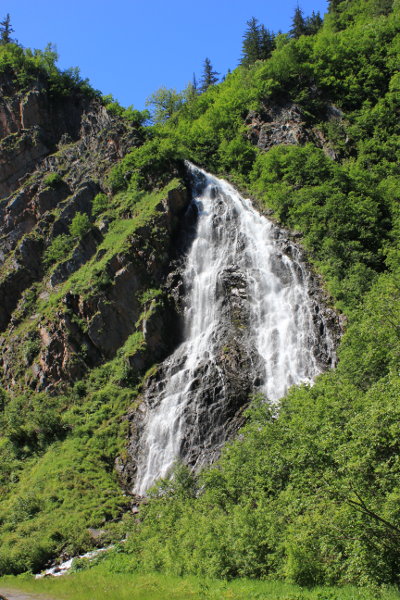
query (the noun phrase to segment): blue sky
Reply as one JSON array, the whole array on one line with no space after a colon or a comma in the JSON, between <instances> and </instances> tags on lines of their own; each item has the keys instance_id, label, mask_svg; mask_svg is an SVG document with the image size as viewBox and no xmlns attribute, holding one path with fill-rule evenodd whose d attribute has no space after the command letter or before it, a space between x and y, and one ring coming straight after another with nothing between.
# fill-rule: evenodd
<instances>
[{"instance_id":1,"label":"blue sky","mask_svg":"<svg viewBox=\"0 0 400 600\"><path fill-rule=\"evenodd\" d=\"M106 94L112 93L124 106L132 105L139 109L144 108L145 99L160 86L182 90L192 78L194 71L200 79L204 58L209 57L215 69L222 74L236 67L241 53L241 43L247 20L254 16L269 29L288 31L297 0L246 0L204 0L200 2L178 0L1 0L0 18L10 13L15 36L23 46L42 49L50 42L55 44L60 56L59 66L63 68L79 66L83 77L89 78L92 86ZM327 0L298 0L306 17L314 10L326 13Z\"/></svg>"}]
</instances>

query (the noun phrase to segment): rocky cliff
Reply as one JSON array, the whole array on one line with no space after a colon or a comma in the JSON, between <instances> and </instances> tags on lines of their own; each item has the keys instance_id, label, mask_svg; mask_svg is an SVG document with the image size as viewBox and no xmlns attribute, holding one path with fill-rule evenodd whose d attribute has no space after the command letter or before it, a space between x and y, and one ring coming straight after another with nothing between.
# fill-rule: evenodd
<instances>
[{"instance_id":1,"label":"rocky cliff","mask_svg":"<svg viewBox=\"0 0 400 600\"><path fill-rule=\"evenodd\" d=\"M136 227L134 202L121 208L117 201L114 211L107 211L112 201L106 175L110 168L132 148L143 142L143 133L127 121L109 113L99 100L80 96L53 100L45 86L38 85L25 94L18 93L4 77L0 83L2 94L0 105L1 140L0 189L2 197L0 205L0 313L2 382L6 389L26 387L55 392L60 385L73 383L89 369L111 358L131 334L145 325L139 319L145 308L139 299L148 287L159 288L167 273L174 237L187 202L187 193L183 184L178 183L153 205L151 214ZM152 364L165 350L174 334L164 335L162 317L153 315L145 327ZM80 293L71 292L71 277L86 266L89 273ZM87 215L86 229L75 239L70 232L71 224L77 215ZM134 367L139 370L149 365L149 359L136 357ZM99 193L104 205L94 210L93 201ZM114 230L116 216L121 219L120 232ZM102 267L93 274L89 271L102 260ZM113 234L117 242L113 249L108 240ZM65 241L65 248L55 252L61 239ZM168 314L168 301L163 299L163 305Z\"/></svg>"},{"instance_id":2,"label":"rocky cliff","mask_svg":"<svg viewBox=\"0 0 400 600\"><path fill-rule=\"evenodd\" d=\"M336 313L327 306L317 278L289 232L274 225L263 217L227 183L209 175L191 165L190 170L193 177L193 196L191 208L197 215L196 230L191 234L190 222L184 227L189 241L179 278L183 285L183 324L184 340L156 369L143 386L141 405L130 414L131 432L125 464L119 463L120 471L127 489L141 495L160 477L165 477L178 459L196 471L215 461L225 443L233 437L245 420L244 411L253 396L260 395L274 405L284 396L290 386L304 382L310 383L316 375L336 364L335 348L340 334L340 325Z\"/></svg>"}]
</instances>

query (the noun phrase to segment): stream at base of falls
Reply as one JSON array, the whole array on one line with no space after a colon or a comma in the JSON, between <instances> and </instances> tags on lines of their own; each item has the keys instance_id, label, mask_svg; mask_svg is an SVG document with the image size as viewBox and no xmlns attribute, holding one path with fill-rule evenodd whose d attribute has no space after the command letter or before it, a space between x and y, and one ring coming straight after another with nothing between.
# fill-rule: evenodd
<instances>
[{"instance_id":1,"label":"stream at base of falls","mask_svg":"<svg viewBox=\"0 0 400 600\"><path fill-rule=\"evenodd\" d=\"M317 375L335 364L335 341L315 293L311 275L297 246L289 240L286 233L263 216L228 183L189 165L193 194L191 208L197 215L194 233L188 249L182 276L185 292L185 305L183 341L161 366L156 377L144 392L144 415L140 430L139 446L134 494L143 495L158 478L167 476L178 458L196 469L216 459L225 441L233 435L241 423L243 408L254 393L262 394L268 402L276 404L292 385L312 382Z\"/></svg>"}]
</instances>

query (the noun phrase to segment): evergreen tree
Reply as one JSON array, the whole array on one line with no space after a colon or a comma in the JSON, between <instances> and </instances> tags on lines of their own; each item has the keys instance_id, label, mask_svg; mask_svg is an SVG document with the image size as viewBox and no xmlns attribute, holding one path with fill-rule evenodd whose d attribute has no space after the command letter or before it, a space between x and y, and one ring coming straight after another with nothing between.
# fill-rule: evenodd
<instances>
[{"instance_id":1,"label":"evergreen tree","mask_svg":"<svg viewBox=\"0 0 400 600\"><path fill-rule=\"evenodd\" d=\"M4 20L0 22L0 45L5 45L9 43L14 42L13 41L10 34L14 32L14 30L11 25L10 20L10 16L11 15L7 14Z\"/></svg>"},{"instance_id":2,"label":"evergreen tree","mask_svg":"<svg viewBox=\"0 0 400 600\"><path fill-rule=\"evenodd\" d=\"M244 66L249 66L258 60L264 60L270 57L270 56L275 44L275 37L273 33L266 29L264 25L259 25L257 19L253 17L247 22L248 28L243 36L242 51L242 55L240 64Z\"/></svg>"},{"instance_id":3,"label":"evergreen tree","mask_svg":"<svg viewBox=\"0 0 400 600\"><path fill-rule=\"evenodd\" d=\"M260 59L264 60L269 58L275 46L275 37L274 33L265 28L264 25L261 25L260 32L259 44L260 48Z\"/></svg>"},{"instance_id":4,"label":"evergreen tree","mask_svg":"<svg viewBox=\"0 0 400 600\"><path fill-rule=\"evenodd\" d=\"M248 27L243 37L242 50L242 55L241 59L240 64L244 66L249 66L253 63L260 58L260 28L258 24L258 20L253 16L247 23Z\"/></svg>"},{"instance_id":5,"label":"evergreen tree","mask_svg":"<svg viewBox=\"0 0 400 600\"><path fill-rule=\"evenodd\" d=\"M292 23L292 27L289 32L291 37L298 39L302 35L307 34L306 22L303 16L303 12L299 6L297 6L293 18Z\"/></svg>"},{"instance_id":6,"label":"evergreen tree","mask_svg":"<svg viewBox=\"0 0 400 600\"><path fill-rule=\"evenodd\" d=\"M204 62L202 80L201 78L201 83L200 92L204 92L211 86L216 84L218 80L219 73L213 70L211 62L209 58L206 58Z\"/></svg>"},{"instance_id":7,"label":"evergreen tree","mask_svg":"<svg viewBox=\"0 0 400 600\"><path fill-rule=\"evenodd\" d=\"M305 21L306 35L312 35L317 33L321 27L323 22L323 20L321 17L319 12L315 13L313 10L311 17L307 17Z\"/></svg>"},{"instance_id":8,"label":"evergreen tree","mask_svg":"<svg viewBox=\"0 0 400 600\"><path fill-rule=\"evenodd\" d=\"M339 5L340 4L344 1L342 0L329 0L328 5L328 10L330 13L335 12Z\"/></svg>"}]
</instances>

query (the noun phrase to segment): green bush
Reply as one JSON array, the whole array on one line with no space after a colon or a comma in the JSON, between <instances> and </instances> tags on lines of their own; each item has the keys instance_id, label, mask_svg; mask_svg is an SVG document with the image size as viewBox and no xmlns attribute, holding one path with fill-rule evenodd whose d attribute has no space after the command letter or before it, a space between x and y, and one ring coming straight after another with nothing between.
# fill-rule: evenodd
<instances>
[{"instance_id":1,"label":"green bush","mask_svg":"<svg viewBox=\"0 0 400 600\"><path fill-rule=\"evenodd\" d=\"M97 216L102 213L106 211L109 206L110 201L106 194L102 193L98 193L94 198L93 200L92 207L92 215Z\"/></svg>"},{"instance_id":2,"label":"green bush","mask_svg":"<svg viewBox=\"0 0 400 600\"><path fill-rule=\"evenodd\" d=\"M59 173L55 172L53 172L46 176L43 181L46 186L53 188L57 187L62 181L62 177Z\"/></svg>"},{"instance_id":3,"label":"green bush","mask_svg":"<svg viewBox=\"0 0 400 600\"><path fill-rule=\"evenodd\" d=\"M81 239L91 228L91 223L89 218L86 213L77 212L72 221L69 230L71 235L73 239Z\"/></svg>"},{"instance_id":4,"label":"green bush","mask_svg":"<svg viewBox=\"0 0 400 600\"><path fill-rule=\"evenodd\" d=\"M44 265L47 267L62 260L69 254L73 247L74 243L73 236L62 234L55 237L47 248L44 253L43 260Z\"/></svg>"},{"instance_id":5,"label":"green bush","mask_svg":"<svg viewBox=\"0 0 400 600\"><path fill-rule=\"evenodd\" d=\"M24 48L17 44L9 43L0 47L0 73L7 73L22 92L26 90L40 79L45 84L50 95L56 98L64 97L73 92L80 93L91 98L99 97L100 93L92 88L87 81L81 78L78 68L72 68L62 71L56 66L58 55L54 47L50 44L43 50Z\"/></svg>"},{"instance_id":6,"label":"green bush","mask_svg":"<svg viewBox=\"0 0 400 600\"><path fill-rule=\"evenodd\" d=\"M112 115L121 117L127 120L134 126L138 128L142 126L145 122L149 120L150 114L148 110L139 111L130 106L126 109L120 105L118 101L114 99L113 95L102 96L102 101L108 112Z\"/></svg>"},{"instance_id":7,"label":"green bush","mask_svg":"<svg viewBox=\"0 0 400 600\"><path fill-rule=\"evenodd\" d=\"M167 138L157 138L132 151L114 167L110 171L108 177L108 182L113 192L124 190L128 188L149 190L162 187L171 179L171 175L175 174L179 166L179 162L183 155L178 140Z\"/></svg>"}]
</instances>

